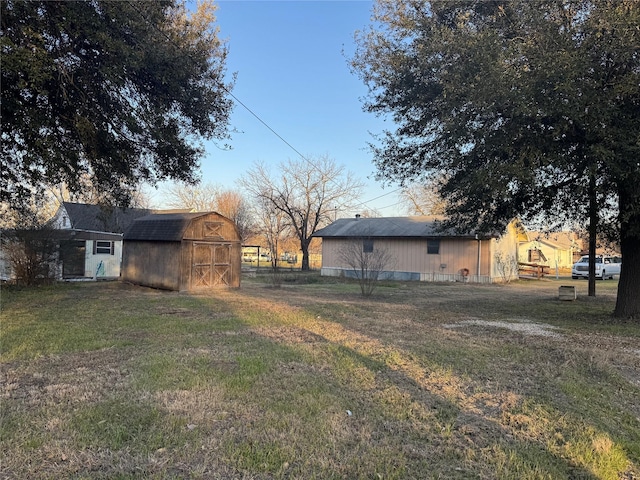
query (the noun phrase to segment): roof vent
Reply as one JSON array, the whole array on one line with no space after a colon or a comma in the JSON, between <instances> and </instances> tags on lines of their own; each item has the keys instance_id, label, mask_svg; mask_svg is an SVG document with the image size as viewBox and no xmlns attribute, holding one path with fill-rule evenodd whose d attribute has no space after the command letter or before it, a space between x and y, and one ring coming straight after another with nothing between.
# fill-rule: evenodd
<instances>
[{"instance_id":1,"label":"roof vent","mask_svg":"<svg viewBox=\"0 0 640 480\"><path fill-rule=\"evenodd\" d=\"M362 216L360 214L356 214L355 217L356 221L357 220Z\"/></svg>"}]
</instances>

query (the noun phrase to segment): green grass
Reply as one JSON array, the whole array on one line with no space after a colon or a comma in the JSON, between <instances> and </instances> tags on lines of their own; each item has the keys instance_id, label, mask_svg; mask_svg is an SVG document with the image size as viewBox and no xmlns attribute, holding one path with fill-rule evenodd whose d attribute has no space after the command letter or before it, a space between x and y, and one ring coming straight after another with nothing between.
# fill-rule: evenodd
<instances>
[{"instance_id":1,"label":"green grass","mask_svg":"<svg viewBox=\"0 0 640 480\"><path fill-rule=\"evenodd\" d=\"M198 295L153 290L116 283L63 284L31 289L3 288L1 293L0 478L111 478L404 479L422 478L481 479L634 479L640 474L640 324L610 322L615 298L615 282L599 282L597 299L586 298L586 282L574 282L580 293L576 303L557 300L558 286L572 281L517 282L507 285L383 283L372 298L363 299L355 282L291 275L293 280L276 285L262 278L245 280L240 290L220 290ZM544 336L513 328L543 325L555 336Z\"/></svg>"}]
</instances>

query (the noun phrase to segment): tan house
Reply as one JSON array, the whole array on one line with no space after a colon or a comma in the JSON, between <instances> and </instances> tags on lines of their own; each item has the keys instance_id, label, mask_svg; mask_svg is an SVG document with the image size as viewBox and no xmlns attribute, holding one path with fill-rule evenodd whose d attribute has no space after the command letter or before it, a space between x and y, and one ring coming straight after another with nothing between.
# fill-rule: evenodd
<instances>
[{"instance_id":1,"label":"tan house","mask_svg":"<svg viewBox=\"0 0 640 480\"><path fill-rule=\"evenodd\" d=\"M478 235L472 232L464 234L441 230L442 217L426 216L404 217L361 218L357 217L340 219L315 233L314 237L322 237L322 260L321 275L354 277L355 271L345 259L344 252L355 244L361 245L364 252L373 252L377 249L386 249L391 259L382 273L381 278L401 280L428 281L465 281L483 283L501 282L517 277L517 249L519 230L516 222L511 222L503 234Z\"/></svg>"},{"instance_id":2,"label":"tan house","mask_svg":"<svg viewBox=\"0 0 640 480\"><path fill-rule=\"evenodd\" d=\"M526 263L530 263L549 266L551 270L556 269L570 269L579 258L583 249L583 243L574 232L565 231L557 232L547 232L531 231L525 233L525 238L519 243L519 256L518 261Z\"/></svg>"}]
</instances>

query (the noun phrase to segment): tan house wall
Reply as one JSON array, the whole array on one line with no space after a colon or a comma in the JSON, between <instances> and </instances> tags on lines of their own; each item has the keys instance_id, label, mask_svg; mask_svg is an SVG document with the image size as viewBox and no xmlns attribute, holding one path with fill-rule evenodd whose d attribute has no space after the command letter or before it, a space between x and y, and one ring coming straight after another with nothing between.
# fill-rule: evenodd
<instances>
[{"instance_id":1,"label":"tan house wall","mask_svg":"<svg viewBox=\"0 0 640 480\"><path fill-rule=\"evenodd\" d=\"M520 233L515 222L511 222L507 226L505 231L501 237L492 242L491 247L490 257L492 265L492 273L493 281L498 282L507 282L519 277L518 263L518 257L519 253L518 246L518 242L521 237Z\"/></svg>"},{"instance_id":2,"label":"tan house wall","mask_svg":"<svg viewBox=\"0 0 640 480\"><path fill-rule=\"evenodd\" d=\"M374 239L374 249L385 248L392 254L394 261L386 270L391 278L402 280L441 281L466 281L483 283L504 282L518 277L518 244L519 232L515 222L511 222L501 237L481 240L460 237L440 238L439 254L427 254L427 238L402 238ZM325 237L322 244L322 275L344 275L350 268L340 257L340 251L353 242L362 243L362 239L353 239ZM464 269L468 269L468 276L462 275Z\"/></svg>"},{"instance_id":3,"label":"tan house wall","mask_svg":"<svg viewBox=\"0 0 640 480\"><path fill-rule=\"evenodd\" d=\"M427 254L427 239L374 239L374 249L385 248L391 253L395 261L393 265L389 266L388 271L418 274L419 278L406 278L425 281L436 280L447 281L462 280L461 269L468 269L471 281L490 282L493 274L490 270L492 266L491 258L494 240L481 240L456 238L452 239L444 238L440 240L439 254ZM322 245L322 256L323 274L340 274L339 270L350 268L340 259L340 251L353 242L362 244L362 240L324 237Z\"/></svg>"}]
</instances>

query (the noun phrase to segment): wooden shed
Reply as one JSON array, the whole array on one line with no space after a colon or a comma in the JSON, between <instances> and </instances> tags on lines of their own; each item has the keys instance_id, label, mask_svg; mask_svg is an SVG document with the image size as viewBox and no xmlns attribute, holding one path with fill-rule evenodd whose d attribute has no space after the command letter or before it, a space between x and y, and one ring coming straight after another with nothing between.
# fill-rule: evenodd
<instances>
[{"instance_id":1,"label":"wooden shed","mask_svg":"<svg viewBox=\"0 0 640 480\"><path fill-rule=\"evenodd\" d=\"M153 214L136 219L124 234L122 280L141 285L157 288L181 291L193 291L222 286L239 287L241 270L241 240L235 225L231 220L215 212L201 212L197 213Z\"/></svg>"}]
</instances>

